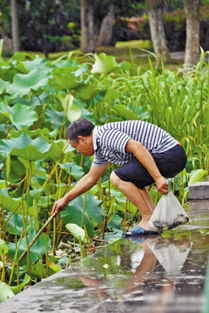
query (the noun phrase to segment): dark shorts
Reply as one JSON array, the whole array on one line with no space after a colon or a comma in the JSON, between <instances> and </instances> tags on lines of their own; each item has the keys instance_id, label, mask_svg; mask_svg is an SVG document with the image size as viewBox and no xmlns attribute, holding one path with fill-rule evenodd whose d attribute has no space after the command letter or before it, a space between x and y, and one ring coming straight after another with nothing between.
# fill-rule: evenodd
<instances>
[{"instance_id":1,"label":"dark shorts","mask_svg":"<svg viewBox=\"0 0 209 313\"><path fill-rule=\"evenodd\" d=\"M151 153L159 170L162 175L166 178L170 178L175 176L184 169L186 164L187 158L184 150L181 145L177 145L166 152L160 153ZM129 181L133 183L142 190L147 186L152 184L154 181L148 172L135 157L126 164L122 166L115 169L114 171L117 176L121 179L125 181Z\"/></svg>"}]
</instances>

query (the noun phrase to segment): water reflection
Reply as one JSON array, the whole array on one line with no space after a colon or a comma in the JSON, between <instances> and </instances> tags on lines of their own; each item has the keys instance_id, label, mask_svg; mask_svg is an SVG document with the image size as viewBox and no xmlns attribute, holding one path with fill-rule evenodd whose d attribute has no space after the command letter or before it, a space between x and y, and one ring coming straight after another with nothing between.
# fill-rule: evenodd
<instances>
[{"instance_id":1,"label":"water reflection","mask_svg":"<svg viewBox=\"0 0 209 313\"><path fill-rule=\"evenodd\" d=\"M79 278L86 287L90 287L91 296L105 300L108 304L112 303L111 309L115 312L128 312L132 303L132 312L142 312L143 308L149 309L149 313L154 312L159 313L164 312L167 305L174 308L175 300L176 280L179 275L192 246L192 243L185 239L163 238L158 236L156 237L145 237L131 238L128 240L122 240L118 249L114 249L114 244L111 250L106 250L103 256L103 269L100 267L101 255L96 258L98 263L94 265L97 271L97 277L93 278L85 275L79 275ZM104 304L100 308L102 312L109 312L110 307L106 306L106 311ZM130 246L130 240L134 245ZM103 276L101 273L103 270ZM101 276L99 280L98 276Z\"/></svg>"}]
</instances>

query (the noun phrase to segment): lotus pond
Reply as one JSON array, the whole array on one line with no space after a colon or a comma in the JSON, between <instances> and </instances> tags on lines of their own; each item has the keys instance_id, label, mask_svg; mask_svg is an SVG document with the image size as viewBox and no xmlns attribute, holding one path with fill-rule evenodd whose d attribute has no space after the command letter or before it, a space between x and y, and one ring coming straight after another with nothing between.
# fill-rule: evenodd
<instances>
[{"instance_id":1,"label":"lotus pond","mask_svg":"<svg viewBox=\"0 0 209 313\"><path fill-rule=\"evenodd\" d=\"M105 55L104 53L85 56L72 53L53 61L21 53L17 53L8 60L0 59L0 187L0 253L1 301L8 297L4 287L12 294L20 291L27 285L32 285L43 278L61 270L62 268L94 251L100 246L107 243L111 233L118 235L138 218L138 212L119 192L112 187L108 179L110 168L98 184L87 193L72 201L67 208L48 225L24 258L20 260L20 256L50 216L53 202L74 186L76 182L88 169L92 159L82 157L67 145L65 134L68 124L81 116L91 120L98 125L111 121L117 121L127 119L142 119L161 126L183 144L188 156L187 168L174 179L170 179L170 187L186 208L188 191L188 184L199 180L207 174L209 169L209 152L208 148L209 130L209 96L208 92L209 82L209 67L203 52L197 67L185 76L181 71L177 72L170 71L163 66L157 67L150 61L149 66L146 70L130 62L117 63L114 57ZM155 202L160 198L153 185L150 191Z\"/></svg>"}]
</instances>

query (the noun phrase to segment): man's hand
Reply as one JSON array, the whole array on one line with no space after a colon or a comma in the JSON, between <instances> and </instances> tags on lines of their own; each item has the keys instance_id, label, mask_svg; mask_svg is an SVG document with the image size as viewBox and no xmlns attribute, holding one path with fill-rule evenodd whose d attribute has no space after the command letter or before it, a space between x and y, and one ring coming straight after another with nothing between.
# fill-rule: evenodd
<instances>
[{"instance_id":1,"label":"man's hand","mask_svg":"<svg viewBox=\"0 0 209 313\"><path fill-rule=\"evenodd\" d=\"M156 186L158 191L162 193L163 194L167 194L169 191L168 187L169 185L168 181L162 176L161 176L156 179L155 180Z\"/></svg>"},{"instance_id":2,"label":"man's hand","mask_svg":"<svg viewBox=\"0 0 209 313\"><path fill-rule=\"evenodd\" d=\"M61 198L54 202L54 203L51 214L55 214L54 213L56 214L68 204L68 201L67 201L65 196Z\"/></svg>"}]
</instances>

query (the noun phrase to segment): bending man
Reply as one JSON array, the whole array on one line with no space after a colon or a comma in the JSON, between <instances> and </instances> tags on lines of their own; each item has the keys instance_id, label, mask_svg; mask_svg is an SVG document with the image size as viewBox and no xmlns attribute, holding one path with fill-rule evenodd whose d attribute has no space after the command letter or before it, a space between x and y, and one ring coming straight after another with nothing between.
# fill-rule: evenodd
<instances>
[{"instance_id":1,"label":"bending man","mask_svg":"<svg viewBox=\"0 0 209 313\"><path fill-rule=\"evenodd\" d=\"M94 155L94 159L89 172L80 179L74 188L54 203L52 213L57 213L76 197L90 189L96 183L110 163L121 165L112 172L110 178L112 182L139 210L141 214L141 219L135 228L131 229L126 235L147 234L147 224L151 216L154 209L154 205L149 194L145 187L155 182L157 190L164 194L168 193L168 182L166 178L173 177L183 170L186 164L186 156L182 147L179 142L162 129L148 122L136 120L108 123L101 126L97 126L85 119L79 119L71 124L67 131L67 137L71 146L75 148L77 152L87 156Z\"/></svg>"}]
</instances>

